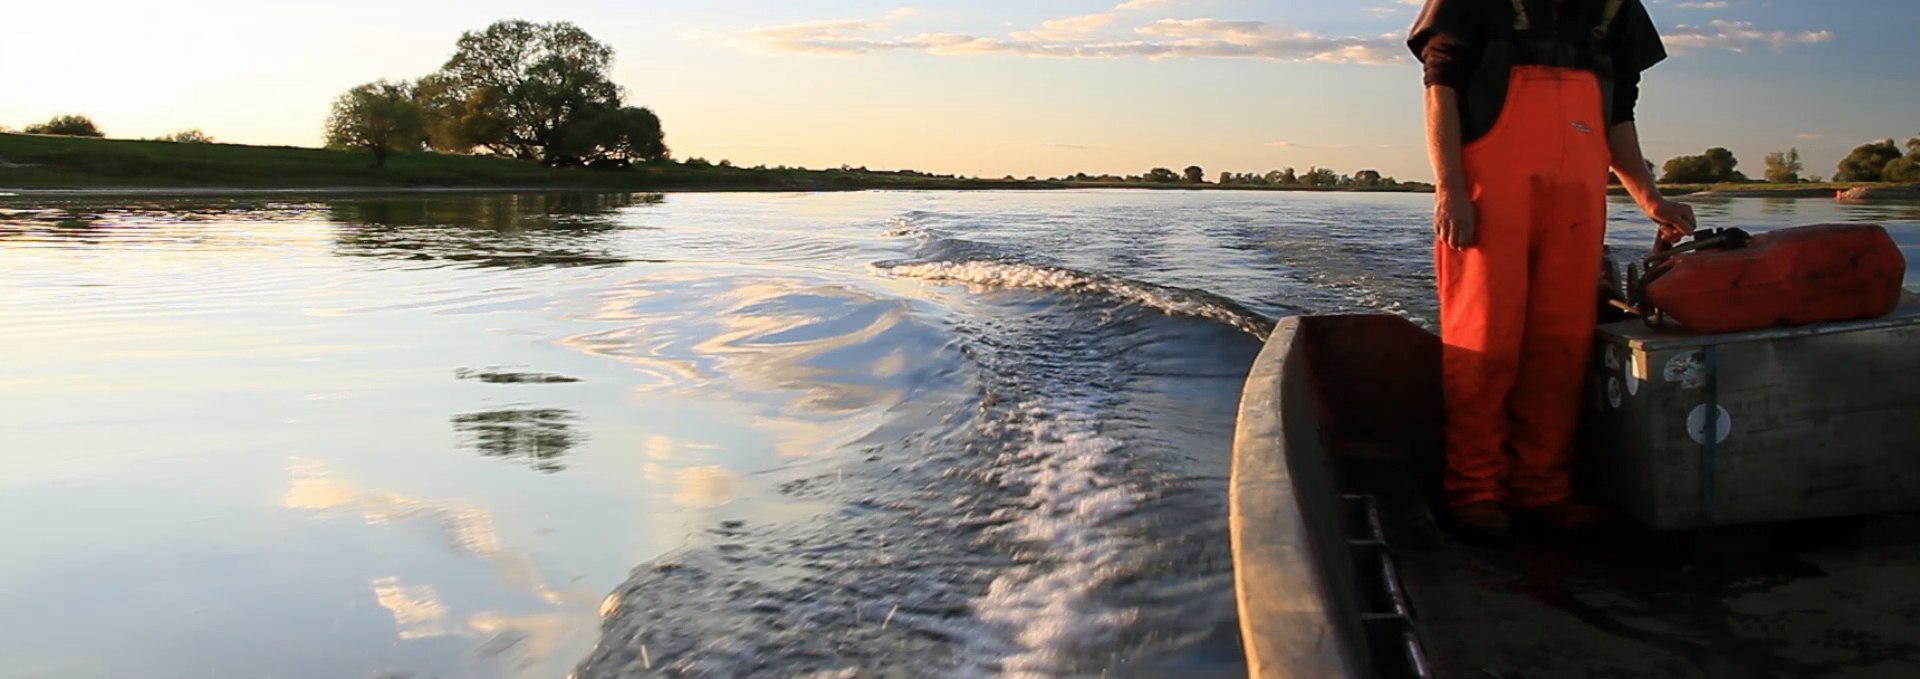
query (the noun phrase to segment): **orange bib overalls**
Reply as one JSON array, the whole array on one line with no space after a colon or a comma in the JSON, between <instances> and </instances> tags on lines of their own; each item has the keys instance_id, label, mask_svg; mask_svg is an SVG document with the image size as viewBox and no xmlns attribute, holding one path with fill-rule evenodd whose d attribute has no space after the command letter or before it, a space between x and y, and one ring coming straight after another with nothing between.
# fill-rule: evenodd
<instances>
[{"instance_id":1,"label":"orange bib overalls","mask_svg":"<svg viewBox=\"0 0 1920 679\"><path fill-rule=\"evenodd\" d=\"M1448 465L1445 484L1452 506L1494 500L1525 509L1569 498L1572 444L1596 317L1596 298L1606 216L1605 198L1611 155L1598 78L1581 69L1525 65L1512 68L1504 108L1488 133L1463 147L1465 169L1477 215L1476 242L1459 251L1438 243L1437 254Z\"/></svg>"}]
</instances>

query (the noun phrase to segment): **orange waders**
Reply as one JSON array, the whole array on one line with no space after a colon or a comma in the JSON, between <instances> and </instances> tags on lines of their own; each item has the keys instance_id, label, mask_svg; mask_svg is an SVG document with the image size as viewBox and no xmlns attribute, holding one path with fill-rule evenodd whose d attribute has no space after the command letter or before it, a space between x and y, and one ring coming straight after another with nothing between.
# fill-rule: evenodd
<instances>
[{"instance_id":1,"label":"orange waders","mask_svg":"<svg viewBox=\"0 0 1920 679\"><path fill-rule=\"evenodd\" d=\"M1570 498L1572 442L1596 318L1596 296L1606 217L1605 194L1611 157L1598 80L1589 70L1517 65L1512 71L1504 108L1489 133L1465 145L1463 161L1477 215L1476 242L1459 252L1440 242L1437 249L1448 461L1445 483L1452 506L1491 500L1526 509Z\"/></svg>"}]
</instances>

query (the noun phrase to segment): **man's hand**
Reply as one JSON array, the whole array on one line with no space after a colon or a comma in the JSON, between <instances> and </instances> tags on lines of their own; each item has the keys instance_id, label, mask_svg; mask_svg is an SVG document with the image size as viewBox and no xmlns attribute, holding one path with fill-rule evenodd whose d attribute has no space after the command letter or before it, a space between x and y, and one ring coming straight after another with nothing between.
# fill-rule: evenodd
<instances>
[{"instance_id":1,"label":"man's hand","mask_svg":"<svg viewBox=\"0 0 1920 679\"><path fill-rule=\"evenodd\" d=\"M1644 212L1659 225L1661 239L1670 243L1675 243L1697 230L1697 221L1693 209L1688 205L1661 197L1643 207Z\"/></svg>"},{"instance_id":2,"label":"man's hand","mask_svg":"<svg viewBox=\"0 0 1920 679\"><path fill-rule=\"evenodd\" d=\"M1437 191L1434 224L1437 237L1449 247L1458 250L1472 246L1476 238L1476 211L1469 192L1463 189L1444 190Z\"/></svg>"}]
</instances>

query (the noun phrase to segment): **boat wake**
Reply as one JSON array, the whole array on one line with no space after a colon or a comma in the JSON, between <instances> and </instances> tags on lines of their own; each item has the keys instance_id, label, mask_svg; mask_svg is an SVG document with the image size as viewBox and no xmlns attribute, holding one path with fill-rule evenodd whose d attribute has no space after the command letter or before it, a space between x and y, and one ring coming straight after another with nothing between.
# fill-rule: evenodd
<instances>
[{"instance_id":1,"label":"boat wake","mask_svg":"<svg viewBox=\"0 0 1920 679\"><path fill-rule=\"evenodd\" d=\"M1099 295L1156 309L1171 315L1189 316L1222 322L1264 340L1273 329L1274 321L1231 300L1205 291L1164 286L1069 269L1003 261L974 260L909 263L878 263L873 266L877 272L894 277L961 283L979 287L1030 288Z\"/></svg>"},{"instance_id":2,"label":"boat wake","mask_svg":"<svg viewBox=\"0 0 1920 679\"><path fill-rule=\"evenodd\" d=\"M925 290L902 308L939 318L942 338L892 350L884 334L861 346L867 351L918 355L932 347L961 361L934 384L902 390L870 433L780 472L776 490L794 510L785 517L740 516L709 529L694 542L641 568L609 598L601 644L577 670L582 679L660 673L670 676L925 676L958 677L1154 676L1244 672L1234 657L1209 655L1230 633L1233 606L1220 497L1226 462L1215 439L1231 428L1230 406L1242 370L1274 322L1224 296L1014 258L1000 246L935 233L928 225L946 218L932 213L896 218L885 233L918 240L903 260L874 262L867 271L883 278L965 284ZM831 335L851 328L805 320L833 311L815 292L800 315L742 323L758 336ZM795 355L775 361L739 356L736 363L820 364ZM747 355L773 349L769 342L732 343ZM1029 290L1031 294L971 294L979 290ZM713 310L729 306L702 302L681 307Z\"/></svg>"}]
</instances>

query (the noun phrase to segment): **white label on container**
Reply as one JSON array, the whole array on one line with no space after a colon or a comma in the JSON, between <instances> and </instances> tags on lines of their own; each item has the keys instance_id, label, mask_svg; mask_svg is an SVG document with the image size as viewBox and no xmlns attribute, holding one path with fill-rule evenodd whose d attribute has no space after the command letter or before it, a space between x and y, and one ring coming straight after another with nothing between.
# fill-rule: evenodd
<instances>
[{"instance_id":1,"label":"white label on container","mask_svg":"<svg viewBox=\"0 0 1920 679\"><path fill-rule=\"evenodd\" d=\"M1692 410L1687 419L1687 428L1689 435L1696 443L1704 445L1706 441L1705 432L1706 432L1707 406L1703 404ZM1716 444L1723 443L1729 438L1733 428L1733 424L1731 415L1724 406L1717 406L1718 413L1717 432L1715 440Z\"/></svg>"},{"instance_id":2,"label":"white label on container","mask_svg":"<svg viewBox=\"0 0 1920 679\"><path fill-rule=\"evenodd\" d=\"M1684 389L1696 389L1705 386L1707 375L1704 352L1696 351L1676 355L1668 361L1664 373L1665 380L1670 383L1678 382Z\"/></svg>"}]
</instances>

